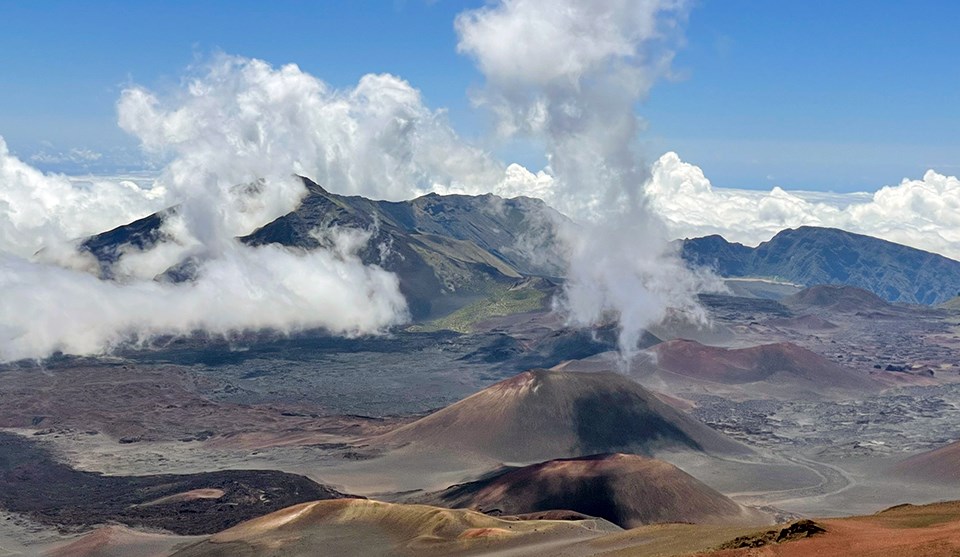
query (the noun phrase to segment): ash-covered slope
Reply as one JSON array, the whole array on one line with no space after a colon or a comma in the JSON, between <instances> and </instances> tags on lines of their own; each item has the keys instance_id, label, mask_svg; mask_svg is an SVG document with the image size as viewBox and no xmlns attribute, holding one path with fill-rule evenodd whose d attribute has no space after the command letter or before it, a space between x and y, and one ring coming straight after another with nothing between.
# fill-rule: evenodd
<instances>
[{"instance_id":1,"label":"ash-covered slope","mask_svg":"<svg viewBox=\"0 0 960 557\"><path fill-rule=\"evenodd\" d=\"M896 466L895 471L906 480L917 480L955 485L960 481L960 440L936 449L917 454L903 461Z\"/></svg>"},{"instance_id":2,"label":"ash-covered slope","mask_svg":"<svg viewBox=\"0 0 960 557\"><path fill-rule=\"evenodd\" d=\"M782 231L770 240L754 248L728 242L718 235L684 240L682 244L682 256L689 264L709 268L726 277L771 277L808 286L823 284L844 284L866 289L891 302L935 304L951 299L960 291L960 262L935 254L876 238L835 229L805 226Z\"/></svg>"},{"instance_id":3,"label":"ash-covered slope","mask_svg":"<svg viewBox=\"0 0 960 557\"><path fill-rule=\"evenodd\" d=\"M503 471L480 480L453 486L445 490L422 497L418 502L457 508L468 508L490 514L517 515L553 510L568 510L605 519L626 529L652 523L766 523L769 519L761 513L740 505L665 461L627 454L606 454L569 459L560 459Z\"/></svg>"},{"instance_id":4,"label":"ash-covered slope","mask_svg":"<svg viewBox=\"0 0 960 557\"><path fill-rule=\"evenodd\" d=\"M358 500L322 502L296 506L243 524L175 553L175 557L208 557L278 555L297 557L317 554L319 546L329 555L520 555L531 556L554 555L583 556L593 555L672 556L734 557L767 556L818 557L827 556L862 557L954 557L960 547L960 502L952 501L922 505L899 505L871 515L798 521L785 525L758 528L700 525L649 526L624 532L605 528L601 521L507 521L468 511L447 511L414 505L405 506Z\"/></svg>"},{"instance_id":5,"label":"ash-covered slope","mask_svg":"<svg viewBox=\"0 0 960 557\"><path fill-rule=\"evenodd\" d=\"M92 557L169 556L180 547L196 538L158 532L148 532L117 525L108 525L56 546L43 553L43 557Z\"/></svg>"},{"instance_id":6,"label":"ash-covered slope","mask_svg":"<svg viewBox=\"0 0 960 557\"><path fill-rule=\"evenodd\" d=\"M292 557L325 555L374 556L399 556L492 555L509 550L524 555L541 554L559 543L572 543L610 533L621 532L619 528L602 520L506 520L472 511L444 509L422 505L404 505L365 500L315 501L295 506L241 524L174 553L175 557L277 556Z\"/></svg>"},{"instance_id":7,"label":"ash-covered slope","mask_svg":"<svg viewBox=\"0 0 960 557\"><path fill-rule=\"evenodd\" d=\"M250 246L274 244L303 249L316 249L323 245L322 231L335 227L361 229L371 233L371 238L359 253L365 264L377 264L399 276L401 289L416 320L444 315L487 294L496 284L508 284L528 275L556 276L561 270L553 235L553 223L562 217L539 200L528 198L505 199L492 195L471 196L430 194L410 201L394 202L372 200L357 196L341 196L329 192L307 178L303 178L307 193L297 208L239 239ZM80 247L98 258L102 277L111 278L115 265L125 252L146 250L167 238L163 228L164 220L178 211L172 208L84 240ZM169 270L163 277L172 280L188 280L192 274L191 263L187 261Z\"/></svg>"},{"instance_id":8,"label":"ash-covered slope","mask_svg":"<svg viewBox=\"0 0 960 557\"><path fill-rule=\"evenodd\" d=\"M701 451L717 454L750 454L749 449L666 404L631 379L613 372L568 372L537 369L525 372L499 383L443 409L372 440L375 445L395 447L410 444L424 449L480 455L508 462L532 462L591 454L621 452L655 455L662 451Z\"/></svg>"}]
</instances>

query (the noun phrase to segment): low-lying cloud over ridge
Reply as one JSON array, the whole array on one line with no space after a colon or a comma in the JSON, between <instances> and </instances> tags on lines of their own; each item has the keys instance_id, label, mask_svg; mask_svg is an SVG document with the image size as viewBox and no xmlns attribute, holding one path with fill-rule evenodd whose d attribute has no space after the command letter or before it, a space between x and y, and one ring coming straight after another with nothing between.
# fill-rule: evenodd
<instances>
[{"instance_id":1,"label":"low-lying cloud over ridge","mask_svg":"<svg viewBox=\"0 0 960 557\"><path fill-rule=\"evenodd\" d=\"M130 340L144 342L158 334L187 334L200 330L216 334L259 329L291 330L322 327L336 334L350 335L375 332L403 320L407 306L398 288L396 276L379 268L364 266L354 254L323 249L299 255L274 245L232 250L203 264L196 282L176 284L145 280L122 283L100 280L91 274L30 261L0 253L0 286L5 294L0 299L0 361L42 357L57 351L73 354L98 354Z\"/></svg>"},{"instance_id":2,"label":"low-lying cloud over ridge","mask_svg":"<svg viewBox=\"0 0 960 557\"><path fill-rule=\"evenodd\" d=\"M93 354L127 338L202 330L218 333L267 327L285 330L319 326L341 334L373 333L406 319L406 307L395 276L375 266L364 266L355 254L362 231L327 230L337 247L304 253L274 247L248 248L234 239L295 208L305 191L295 172L314 177L338 192L399 199L431 191L464 191L505 180L505 168L479 150L459 141L440 113L425 108L416 89L390 75L367 75L350 91L337 91L292 65L276 68L257 60L219 56L187 81L183 89L164 99L138 86L124 91L118 104L120 126L138 138L146 151L169 160L152 187L144 190L131 183L103 183L83 188L62 176L43 174L8 153L4 145L0 155L0 177L3 181L0 249L4 252L0 275L2 330L0 360L44 356L56 350ZM165 224L169 240L146 252L125 254L126 272L121 282L102 281L82 272L91 263L71 249L74 239L124 223L176 203L177 215ZM177 285L154 282L152 275L189 256L198 262L198 280ZM26 260L42 248L35 258L70 268Z\"/></svg>"},{"instance_id":3,"label":"low-lying cloud over ridge","mask_svg":"<svg viewBox=\"0 0 960 557\"><path fill-rule=\"evenodd\" d=\"M130 182L74 183L64 176L42 173L10 154L0 141L0 290L0 360L45 356L57 350L73 353L97 353L125 340L146 338L155 334L183 334L198 330L219 333L269 327L285 331L318 326L340 334L374 333L408 318L396 276L376 266L365 266L355 254L368 236L362 231L326 230L332 248L303 253L272 246L248 248L234 239L294 209L306 190L294 173L307 175L342 193L401 199L432 191L483 191L500 182L510 183L501 164L458 139L441 114L422 105L419 92L403 80L389 75L366 75L351 90L337 91L291 64L277 69L261 61L221 55L200 69L174 94L163 98L141 87L126 88L118 103L119 126L139 139L145 151L169 161L149 189ZM123 224L174 204L179 208L163 225L167 240L146 251L129 251L117 265L120 282L104 281L84 272L96 267L89 256L75 250L76 239ZM155 282L153 277L188 257L197 262L197 280L186 285Z\"/></svg>"},{"instance_id":4,"label":"low-lying cloud over ridge","mask_svg":"<svg viewBox=\"0 0 960 557\"><path fill-rule=\"evenodd\" d=\"M0 136L0 251L25 257L31 256L41 248L106 230L162 208L167 202L167 191L161 187L145 189L130 181L92 180L88 183L78 185L63 175L45 174L10 154L4 139Z\"/></svg>"},{"instance_id":5,"label":"low-lying cloud over ridge","mask_svg":"<svg viewBox=\"0 0 960 557\"><path fill-rule=\"evenodd\" d=\"M651 204L666 223L672 237L678 238L720 234L729 240L752 245L768 240L779 231L804 225L833 227L877 237L951 257L960 260L960 179L928 170L921 179L903 179L898 185L882 187L874 193L828 194L809 192L789 192L775 186L770 192L714 188L699 167L681 160L677 153L665 153L654 165L652 177L646 188Z\"/></svg>"}]
</instances>

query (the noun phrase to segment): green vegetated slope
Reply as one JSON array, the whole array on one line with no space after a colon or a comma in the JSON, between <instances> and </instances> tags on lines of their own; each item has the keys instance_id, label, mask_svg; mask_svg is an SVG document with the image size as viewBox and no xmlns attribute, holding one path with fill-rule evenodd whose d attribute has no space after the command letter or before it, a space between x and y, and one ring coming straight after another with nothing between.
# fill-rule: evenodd
<instances>
[{"instance_id":1,"label":"green vegetated slope","mask_svg":"<svg viewBox=\"0 0 960 557\"><path fill-rule=\"evenodd\" d=\"M510 287L495 287L488 297L469 304L448 315L421 325L416 329L423 331L450 330L463 333L472 332L475 325L481 321L493 317L510 315L543 309L549 300L547 292L530 283L529 280Z\"/></svg>"}]
</instances>

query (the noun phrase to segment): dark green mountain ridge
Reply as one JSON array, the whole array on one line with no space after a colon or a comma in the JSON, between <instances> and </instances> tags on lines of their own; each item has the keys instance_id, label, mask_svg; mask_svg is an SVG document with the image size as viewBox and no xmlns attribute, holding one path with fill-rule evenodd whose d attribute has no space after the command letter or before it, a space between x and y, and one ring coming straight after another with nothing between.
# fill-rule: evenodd
<instances>
[{"instance_id":1,"label":"dark green mountain ridge","mask_svg":"<svg viewBox=\"0 0 960 557\"><path fill-rule=\"evenodd\" d=\"M562 262L555 234L555 223L565 218L539 199L519 197L507 200L490 194L477 196L429 194L409 201L390 202L333 194L307 178L302 178L307 192L297 208L239 239L250 246L273 244L307 250L323 246L324 238L315 231L336 227L368 230L372 237L358 254L365 264L377 264L399 276L400 287L415 321L431 320L484 300L502 298L511 286L530 276L555 277L562 275ZM890 302L937 304L953 299L960 290L960 263L942 256L868 236L833 229L806 226L781 232L755 248L729 242L718 235L680 241L680 254L691 266L707 268L726 278L770 278L805 286L839 284L865 289ZM83 240L80 247L98 258L102 278L112 278L115 263L129 250L146 250L166 239L162 223L178 210L177 206ZM196 271L196 262L186 260L157 278L175 281L189 280Z\"/></svg>"},{"instance_id":2,"label":"dark green mountain ridge","mask_svg":"<svg viewBox=\"0 0 960 557\"><path fill-rule=\"evenodd\" d=\"M766 277L807 286L834 284L854 286L873 292L887 301L933 305L950 300L960 291L960 262L932 253L872 237L831 228L805 226L782 231L769 240L754 248L727 241L718 235L682 240L681 255L692 266L709 268L724 277Z\"/></svg>"},{"instance_id":3,"label":"dark green mountain ridge","mask_svg":"<svg viewBox=\"0 0 960 557\"><path fill-rule=\"evenodd\" d=\"M324 239L314 231L338 227L368 230L372 237L358 254L366 264L375 263L399 276L401 290L416 321L444 315L512 284L526 276L557 276L561 271L553 237L553 223L563 217L540 200L522 197L505 199L490 194L478 196L429 194L410 201L392 202L332 194L307 178L302 178L307 192L297 208L241 238L242 243L253 246L277 244L293 248L310 249L320 248ZM80 245L81 249L94 255L100 263L100 274L104 279L113 277L113 266L127 250L146 250L166 239L162 228L165 219L179 210L175 207L86 239ZM195 271L195 262L186 261L164 273L160 278L175 281L189 280ZM517 247L528 243L526 250Z\"/></svg>"}]
</instances>

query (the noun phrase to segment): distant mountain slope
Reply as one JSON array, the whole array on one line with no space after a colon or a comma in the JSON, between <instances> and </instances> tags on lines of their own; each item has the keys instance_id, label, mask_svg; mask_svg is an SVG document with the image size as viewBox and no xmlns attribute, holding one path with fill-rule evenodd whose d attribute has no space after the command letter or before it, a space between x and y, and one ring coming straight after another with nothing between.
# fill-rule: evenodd
<instances>
[{"instance_id":1,"label":"distant mountain slope","mask_svg":"<svg viewBox=\"0 0 960 557\"><path fill-rule=\"evenodd\" d=\"M855 234L836 229L806 226L785 230L755 248L728 242L718 235L682 240L682 256L690 264L709 268L726 277L772 277L808 286L824 284L841 284L855 286L871 291L887 301L926 304L937 304L953 298L960 290L960 262L935 254L864 235Z\"/></svg>"},{"instance_id":2,"label":"distant mountain slope","mask_svg":"<svg viewBox=\"0 0 960 557\"><path fill-rule=\"evenodd\" d=\"M938 306L943 309L954 310L960 310L960 296L952 298L942 303Z\"/></svg>"},{"instance_id":3,"label":"distant mountain slope","mask_svg":"<svg viewBox=\"0 0 960 557\"><path fill-rule=\"evenodd\" d=\"M307 178L302 178L308 193L295 210L263 226L240 240L251 246L274 244L307 249L320 248L324 238L316 233L336 226L371 231L372 237L359 254L366 264L378 264L399 276L401 289L416 320L443 315L487 295L499 285L508 285L527 275L555 276L560 273L559 259L554 248L551 222L561 217L540 200L529 198L504 199L493 195L471 196L430 194L410 201L392 202L332 194ZM82 249L92 254L100 261L101 276L109 279L118 260L128 251L146 250L165 239L163 221L177 211L175 207L89 238L80 243ZM167 280L187 280L193 272L191 262L186 261L165 273Z\"/></svg>"},{"instance_id":4,"label":"distant mountain slope","mask_svg":"<svg viewBox=\"0 0 960 557\"><path fill-rule=\"evenodd\" d=\"M568 459L559 459L518 468L512 468L483 479L453 486L440 492L427 495L417 502L455 508L468 508L489 514L518 515L555 510L565 510L605 519L626 529L652 523L746 523L761 524L770 521L763 514L740 505L667 462L630 454L606 454Z\"/></svg>"},{"instance_id":5,"label":"distant mountain slope","mask_svg":"<svg viewBox=\"0 0 960 557\"><path fill-rule=\"evenodd\" d=\"M689 340L678 339L660 343L649 350L656 356L647 369L639 371L638 380L647 387L678 396L690 391L702 393L724 393L728 396L742 396L752 398L772 398L795 399L858 395L875 392L881 388L881 384L866 375L843 367L811 351L791 343L783 342L743 348L727 348L708 346Z\"/></svg>"},{"instance_id":6,"label":"distant mountain slope","mask_svg":"<svg viewBox=\"0 0 960 557\"><path fill-rule=\"evenodd\" d=\"M559 270L545 256L544 261L532 261L528 255L530 251L517 249L526 239L533 240L533 228L543 224L544 212L559 215L539 199L521 197L505 199L490 194L478 196L429 194L409 201L396 202L371 200L360 196L342 196L330 193L309 179L303 178L308 194L296 210L269 223L242 240L251 244L275 243L315 248L320 243L310 234L315 228L333 225L369 228L381 227L390 232L400 232L425 238L441 237L474 245L491 254L521 274L556 274Z\"/></svg>"},{"instance_id":7,"label":"distant mountain slope","mask_svg":"<svg viewBox=\"0 0 960 557\"><path fill-rule=\"evenodd\" d=\"M797 310L828 309L838 312L878 312L895 308L873 293L863 289L850 286L834 285L815 285L785 298L781 302L786 306Z\"/></svg>"}]
</instances>

